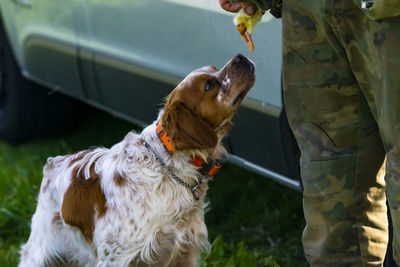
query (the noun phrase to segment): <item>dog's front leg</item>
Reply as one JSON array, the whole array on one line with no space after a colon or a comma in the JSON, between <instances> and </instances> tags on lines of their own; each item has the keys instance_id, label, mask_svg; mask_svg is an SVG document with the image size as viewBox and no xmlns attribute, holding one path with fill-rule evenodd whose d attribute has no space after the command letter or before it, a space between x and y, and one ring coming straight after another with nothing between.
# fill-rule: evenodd
<instances>
[{"instance_id":1,"label":"dog's front leg","mask_svg":"<svg viewBox=\"0 0 400 267\"><path fill-rule=\"evenodd\" d=\"M61 261L55 256L58 254L56 248L59 246L55 243L58 230L52 223L58 215L50 209L42 205L39 197L39 203L32 219L31 232L28 242L22 246L19 267L38 267L53 263L54 267L56 262Z\"/></svg>"}]
</instances>

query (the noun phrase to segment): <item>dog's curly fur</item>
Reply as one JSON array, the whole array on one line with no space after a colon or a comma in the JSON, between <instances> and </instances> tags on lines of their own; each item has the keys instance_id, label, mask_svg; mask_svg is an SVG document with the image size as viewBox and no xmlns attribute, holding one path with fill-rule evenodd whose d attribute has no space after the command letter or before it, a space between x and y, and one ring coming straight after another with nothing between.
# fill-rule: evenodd
<instances>
[{"instance_id":1,"label":"dog's curly fur","mask_svg":"<svg viewBox=\"0 0 400 267\"><path fill-rule=\"evenodd\" d=\"M200 199L196 200L188 189L172 179L159 159L178 177L188 184L193 185L205 178L189 160L194 156L207 160L211 158L220 157L226 152L221 145L221 140L232 126L232 118L244 96L254 83L254 71L253 64L239 54L219 71L214 67L206 67L195 71L185 78L169 96L163 109L155 122L147 127L139 134L129 132L123 140L109 149L101 148L81 151L71 155L49 158L44 170L36 211L32 219L32 230L28 241L21 250L21 266L147 266L197 266L201 249L207 249L209 245L204 217L206 182L200 184L198 191ZM166 150L156 131L156 124L158 120L170 138L173 146L172 152ZM145 146L144 141L150 146Z\"/></svg>"}]
</instances>

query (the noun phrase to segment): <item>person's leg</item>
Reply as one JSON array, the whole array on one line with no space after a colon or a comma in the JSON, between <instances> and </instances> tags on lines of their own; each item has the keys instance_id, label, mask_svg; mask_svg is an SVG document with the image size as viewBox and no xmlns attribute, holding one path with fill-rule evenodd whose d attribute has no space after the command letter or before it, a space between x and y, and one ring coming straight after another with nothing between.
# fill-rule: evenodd
<instances>
[{"instance_id":1,"label":"person's leg","mask_svg":"<svg viewBox=\"0 0 400 267\"><path fill-rule=\"evenodd\" d=\"M400 264L400 17L375 21L368 19L359 9L355 9L351 1L343 1L343 11L341 30L343 33L342 41L349 56L349 60L353 71L362 91L367 98L369 106L377 121L381 137L387 154L386 171L385 179L387 184L387 196L393 222L393 252L395 260ZM346 19L350 14L352 19Z\"/></svg>"},{"instance_id":2,"label":"person's leg","mask_svg":"<svg viewBox=\"0 0 400 267\"><path fill-rule=\"evenodd\" d=\"M283 28L283 79L285 103L289 122L301 150L301 174L304 187L303 201L306 224L303 235L303 245L308 262L314 266L381 265L386 251L387 231L385 184L382 177L377 175L385 155L380 139L378 128L349 65L346 53L334 34L325 17L330 6L322 6L326 1L304 0L284 0L282 18Z\"/></svg>"}]
</instances>

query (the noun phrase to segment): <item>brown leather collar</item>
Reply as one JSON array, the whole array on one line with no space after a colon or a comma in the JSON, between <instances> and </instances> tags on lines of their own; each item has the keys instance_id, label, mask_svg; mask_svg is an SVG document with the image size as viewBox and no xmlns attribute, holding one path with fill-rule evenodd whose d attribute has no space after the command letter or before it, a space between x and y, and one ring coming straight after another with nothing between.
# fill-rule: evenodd
<instances>
[{"instance_id":1,"label":"brown leather collar","mask_svg":"<svg viewBox=\"0 0 400 267\"><path fill-rule=\"evenodd\" d=\"M207 162L206 162L202 159L198 157L192 157L191 160L192 164L198 167L202 167L199 170L203 175L214 176L219 170L222 166L224 162L224 161L216 159L217 160L212 160L212 159ZM167 151L171 152L173 151L173 147L170 139L167 135L165 131L164 131L160 122L161 121L158 121L156 127L156 132L158 136L163 143Z\"/></svg>"}]
</instances>

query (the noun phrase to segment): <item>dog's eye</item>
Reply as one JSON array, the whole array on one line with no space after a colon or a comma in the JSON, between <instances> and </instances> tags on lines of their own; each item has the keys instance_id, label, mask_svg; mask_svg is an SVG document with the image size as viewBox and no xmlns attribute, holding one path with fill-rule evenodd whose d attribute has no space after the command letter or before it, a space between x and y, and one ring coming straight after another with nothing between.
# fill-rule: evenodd
<instances>
[{"instance_id":1,"label":"dog's eye","mask_svg":"<svg viewBox=\"0 0 400 267\"><path fill-rule=\"evenodd\" d=\"M217 80L211 79L207 81L206 85L205 90L208 91L216 86L217 82L215 81Z\"/></svg>"}]
</instances>

